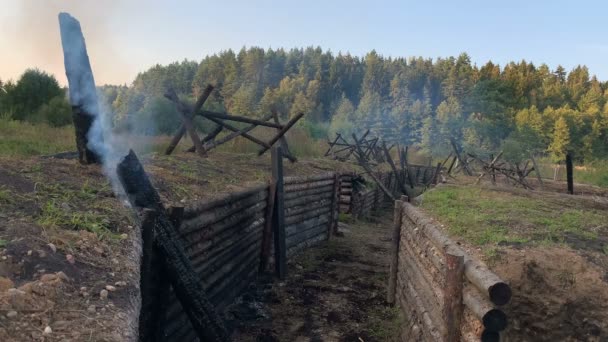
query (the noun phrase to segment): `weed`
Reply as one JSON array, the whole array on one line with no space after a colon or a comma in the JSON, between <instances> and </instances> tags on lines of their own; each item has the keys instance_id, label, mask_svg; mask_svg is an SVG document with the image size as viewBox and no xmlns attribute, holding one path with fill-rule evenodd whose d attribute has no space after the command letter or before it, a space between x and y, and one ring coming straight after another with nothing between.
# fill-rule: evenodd
<instances>
[{"instance_id":1,"label":"weed","mask_svg":"<svg viewBox=\"0 0 608 342\"><path fill-rule=\"evenodd\" d=\"M0 238L0 248L4 248L8 245L8 241L4 239Z\"/></svg>"},{"instance_id":2,"label":"weed","mask_svg":"<svg viewBox=\"0 0 608 342\"><path fill-rule=\"evenodd\" d=\"M14 202L13 197L11 191L10 191L3 186L0 186L0 203L11 204Z\"/></svg>"}]
</instances>

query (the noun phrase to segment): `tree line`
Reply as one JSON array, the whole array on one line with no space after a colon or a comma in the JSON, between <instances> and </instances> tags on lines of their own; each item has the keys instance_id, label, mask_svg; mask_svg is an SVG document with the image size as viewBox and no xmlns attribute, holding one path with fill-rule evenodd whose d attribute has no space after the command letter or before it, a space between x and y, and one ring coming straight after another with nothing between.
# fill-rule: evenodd
<instances>
[{"instance_id":1,"label":"tree line","mask_svg":"<svg viewBox=\"0 0 608 342\"><path fill-rule=\"evenodd\" d=\"M307 114L301 124L313 137L324 138L336 132L348 133L368 129L385 140L410 145L419 144L435 155L444 155L451 149L449 140L454 140L468 150L488 153L504 149L514 158L530 152L548 152L556 161L563 160L566 153L572 153L576 159L585 161L608 157L607 143L608 137L608 84L597 80L584 65L568 71L559 66L553 70L543 64L538 66L526 61L512 62L502 66L489 62L481 66L473 64L467 53L454 57L432 59L424 58L384 57L372 50L362 58L348 54L336 54L313 47L287 50L250 47L237 52L229 50L205 57L200 63L186 60L162 66L156 65L138 75L130 86L103 86L99 90L105 100L104 104L114 115L114 124L120 128L138 130L145 134L172 133L180 122L174 106L163 97L164 91L171 86L184 98L192 101L207 84L213 84L218 90L205 106L210 109L251 116L262 116L275 107L285 119L299 112ZM210 123L201 123L204 128L212 128Z\"/></svg>"}]
</instances>

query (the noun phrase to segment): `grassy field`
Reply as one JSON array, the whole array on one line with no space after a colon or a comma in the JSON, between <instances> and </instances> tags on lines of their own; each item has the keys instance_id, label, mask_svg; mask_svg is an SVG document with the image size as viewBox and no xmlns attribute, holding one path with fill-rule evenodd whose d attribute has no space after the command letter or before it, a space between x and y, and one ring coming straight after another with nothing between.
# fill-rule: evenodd
<instances>
[{"instance_id":1,"label":"grassy field","mask_svg":"<svg viewBox=\"0 0 608 342\"><path fill-rule=\"evenodd\" d=\"M447 232L478 246L556 244L585 241L590 242L597 240L599 235L608 231L608 225L605 220L606 210L597 205L590 205L581 199L573 200L567 196L533 193L515 189L486 188L473 186L462 187L458 186L443 186L428 192L424 195L422 207L449 228ZM604 246L604 252L608 254L608 249Z\"/></svg>"}]
</instances>

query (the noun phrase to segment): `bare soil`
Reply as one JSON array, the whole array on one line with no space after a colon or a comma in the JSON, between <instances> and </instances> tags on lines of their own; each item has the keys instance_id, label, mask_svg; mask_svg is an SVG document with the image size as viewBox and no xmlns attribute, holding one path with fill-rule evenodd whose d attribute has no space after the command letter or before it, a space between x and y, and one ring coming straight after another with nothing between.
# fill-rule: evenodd
<instances>
[{"instance_id":1,"label":"bare soil","mask_svg":"<svg viewBox=\"0 0 608 342\"><path fill-rule=\"evenodd\" d=\"M345 236L334 237L328 242L310 249L290 260L286 282L269 279L262 280L229 312L235 329L234 337L236 341L390 341L396 336L399 320L398 311L385 303L390 243L391 216L388 209L372 221L361 221L341 226Z\"/></svg>"}]
</instances>

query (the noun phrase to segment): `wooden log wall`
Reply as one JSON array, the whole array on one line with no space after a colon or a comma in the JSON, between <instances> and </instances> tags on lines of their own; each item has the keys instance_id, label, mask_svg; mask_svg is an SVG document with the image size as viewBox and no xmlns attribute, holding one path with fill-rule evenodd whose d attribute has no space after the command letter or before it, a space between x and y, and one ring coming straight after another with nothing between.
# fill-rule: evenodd
<instances>
[{"instance_id":1,"label":"wooden log wall","mask_svg":"<svg viewBox=\"0 0 608 342\"><path fill-rule=\"evenodd\" d=\"M336 183L340 181L333 172L304 178L285 177L285 223L287 254L290 256L306 248L317 244L328 239L332 233L334 225L338 217L338 187Z\"/></svg>"},{"instance_id":2,"label":"wooden log wall","mask_svg":"<svg viewBox=\"0 0 608 342\"><path fill-rule=\"evenodd\" d=\"M511 288L491 271L466 253L451 240L424 214L407 202L397 201L395 207L396 224L400 224L400 229L393 234L394 255L388 287L392 293L388 293L388 298L393 299L408 320L402 327L401 341L447 341L452 342L472 339L482 342L488 336L497 337L507 327L507 316L501 307L509 302L511 295Z\"/></svg>"},{"instance_id":3,"label":"wooden log wall","mask_svg":"<svg viewBox=\"0 0 608 342\"><path fill-rule=\"evenodd\" d=\"M358 191L353 188L351 183L350 188L347 188L350 194L349 202L350 208L350 213L356 218L365 218L370 216L375 211L381 208L382 206L389 198L379 187L369 188L362 191ZM378 174L377 177L382 183L392 194L399 194L398 185L395 176L390 172Z\"/></svg>"},{"instance_id":4,"label":"wooden log wall","mask_svg":"<svg viewBox=\"0 0 608 342\"><path fill-rule=\"evenodd\" d=\"M265 213L268 197L268 186L260 186L248 190L215 198L211 200L192 204L186 207L178 230L187 254L195 269L212 304L216 306L218 312L222 312L255 279L260 261L263 228L265 223ZM164 332L166 341L197 341L187 317L172 292L168 298L169 304L166 312Z\"/></svg>"}]
</instances>

